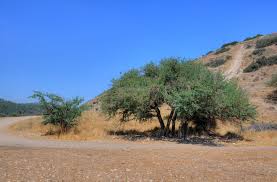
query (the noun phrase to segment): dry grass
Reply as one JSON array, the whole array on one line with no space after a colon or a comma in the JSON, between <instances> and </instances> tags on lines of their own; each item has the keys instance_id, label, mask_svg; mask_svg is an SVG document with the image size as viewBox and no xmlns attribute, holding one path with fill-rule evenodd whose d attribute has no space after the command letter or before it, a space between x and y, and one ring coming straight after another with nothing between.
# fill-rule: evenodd
<instances>
[{"instance_id":1,"label":"dry grass","mask_svg":"<svg viewBox=\"0 0 277 182\"><path fill-rule=\"evenodd\" d=\"M37 117L20 122L15 124L10 127L11 130L25 136L36 137L44 137L52 139L71 140L75 140L79 141L84 140L112 140L121 139L115 134L127 134L131 135L142 134L146 135L150 134L155 128L159 126L158 121L154 119L150 121L142 122L132 120L128 122L120 122L120 118L118 117L111 119L106 118L103 114L90 111L83 113L82 117L80 118L78 126L74 127L66 134L60 135L56 135L58 128L54 126L41 124L42 119L41 117ZM241 135L245 140L236 142L236 145L248 145L271 146L277 146L277 131L264 131L260 132L248 131L241 132L240 128L237 124L226 122L217 121L217 126L215 132L222 136L226 135L228 133L233 133ZM249 124L244 124L245 129Z\"/></svg>"},{"instance_id":2,"label":"dry grass","mask_svg":"<svg viewBox=\"0 0 277 182\"><path fill-rule=\"evenodd\" d=\"M259 132L249 131L245 131L247 132L243 132L243 136L245 140L238 143L244 145L267 146L277 146L277 131L263 131Z\"/></svg>"},{"instance_id":3,"label":"dry grass","mask_svg":"<svg viewBox=\"0 0 277 182\"><path fill-rule=\"evenodd\" d=\"M241 131L241 129L239 125L237 124L228 123L219 121L217 123L217 128L215 129L216 133L217 133L222 136L226 135L228 133L234 133L239 135L243 137L245 139L241 141L237 141L235 144L239 146L241 145L258 146L277 146L277 131L270 130L266 131L259 131L261 132L253 131ZM245 123L244 125L243 123L243 128L246 128L251 125L249 123Z\"/></svg>"},{"instance_id":4,"label":"dry grass","mask_svg":"<svg viewBox=\"0 0 277 182\"><path fill-rule=\"evenodd\" d=\"M142 133L147 133L147 131L152 130L158 126L158 121L154 120L143 122L133 120L126 122L120 122L119 116L114 118L109 119L102 114L96 112L88 111L83 113L83 114L79 120L79 124L73 128L66 134L61 135L57 135L54 133L58 133L58 128L54 126L50 125L45 125L41 124L42 118L38 117L26 120L15 124L10 127L11 130L29 136L44 136L48 138L54 139L73 140L102 140L113 139L114 137L113 133L122 132L126 132L130 133L134 131Z\"/></svg>"}]
</instances>

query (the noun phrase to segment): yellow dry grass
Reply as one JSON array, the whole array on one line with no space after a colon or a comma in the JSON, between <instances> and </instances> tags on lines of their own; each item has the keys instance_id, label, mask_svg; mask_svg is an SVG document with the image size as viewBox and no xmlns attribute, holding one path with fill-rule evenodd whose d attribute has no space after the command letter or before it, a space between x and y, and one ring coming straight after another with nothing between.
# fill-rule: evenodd
<instances>
[{"instance_id":1,"label":"yellow dry grass","mask_svg":"<svg viewBox=\"0 0 277 182\"><path fill-rule=\"evenodd\" d=\"M96 112L88 111L83 113L79 120L79 124L71 129L68 133L60 135L54 134L58 132L58 128L54 126L50 125L45 125L41 124L42 118L40 117L32 118L15 124L9 127L12 131L19 132L28 136L44 136L48 138L54 139L73 140L104 140L113 139L116 132L122 132L131 133L135 131L143 133L147 133L147 131L152 130L158 126L157 120L153 120L149 121L141 122L135 120L131 120L127 122L121 122L119 117L109 119L102 114Z\"/></svg>"},{"instance_id":2,"label":"yellow dry grass","mask_svg":"<svg viewBox=\"0 0 277 182\"><path fill-rule=\"evenodd\" d=\"M239 144L245 145L262 146L277 146L277 131L263 131L259 132L247 131L248 132L243 132L243 136L245 140L241 141Z\"/></svg>"},{"instance_id":3,"label":"yellow dry grass","mask_svg":"<svg viewBox=\"0 0 277 182\"><path fill-rule=\"evenodd\" d=\"M256 131L241 131L241 129L239 126L239 125L226 122L217 121L217 127L215 131L220 135L223 136L228 133L228 132L233 133L240 135L244 138L244 140L236 142L236 145L240 145L259 146L277 146L277 131L270 130L266 131L254 132ZM245 128L249 126L249 123L247 123L243 124L244 129Z\"/></svg>"},{"instance_id":4,"label":"yellow dry grass","mask_svg":"<svg viewBox=\"0 0 277 182\"><path fill-rule=\"evenodd\" d=\"M15 124L9 127L13 131L19 133L25 136L38 137L44 137L52 139L71 140L75 140L79 141L84 140L111 140L120 139L120 137L115 137L116 133L127 134L136 134L141 133L146 135L150 134L152 130L159 126L158 121L155 119L149 121L141 122L135 120L131 120L127 122L121 122L119 117L109 119L102 114L97 112L88 111L83 113L79 120L79 124L73 128L67 133L62 135L57 135L58 128L54 126L50 125L46 125L41 124L42 118L40 117L35 117ZM243 136L245 140L236 142L238 146L242 145L271 146L277 146L277 131L250 132L250 131L241 132L240 127L236 124L232 124L231 122L227 122L217 121L217 126L215 132L222 136L226 135L228 133L234 133ZM164 112L168 111L164 108L162 108ZM244 123L244 127L248 126ZM177 122L177 129L179 124Z\"/></svg>"}]
</instances>

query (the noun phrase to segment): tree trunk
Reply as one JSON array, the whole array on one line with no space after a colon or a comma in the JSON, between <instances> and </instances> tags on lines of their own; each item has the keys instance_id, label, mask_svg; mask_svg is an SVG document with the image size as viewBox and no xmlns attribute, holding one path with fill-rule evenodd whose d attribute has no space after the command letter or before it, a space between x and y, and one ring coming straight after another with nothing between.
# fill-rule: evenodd
<instances>
[{"instance_id":1,"label":"tree trunk","mask_svg":"<svg viewBox=\"0 0 277 182\"><path fill-rule=\"evenodd\" d=\"M172 129L171 133L172 131L172 136L175 136L175 125L177 117L177 115L175 111L172 119Z\"/></svg>"},{"instance_id":2,"label":"tree trunk","mask_svg":"<svg viewBox=\"0 0 277 182\"><path fill-rule=\"evenodd\" d=\"M181 121L181 124L179 129L180 131L179 130L180 134L179 137L184 139L185 141L187 139L188 131L188 122L186 121Z\"/></svg>"},{"instance_id":3,"label":"tree trunk","mask_svg":"<svg viewBox=\"0 0 277 182\"><path fill-rule=\"evenodd\" d=\"M169 130L171 122L174 114L174 110L172 109L169 116L166 127L165 132L165 136L168 136L170 131L170 128Z\"/></svg>"},{"instance_id":4,"label":"tree trunk","mask_svg":"<svg viewBox=\"0 0 277 182\"><path fill-rule=\"evenodd\" d=\"M60 134L64 134L65 132L65 125L63 121L61 121L60 124Z\"/></svg>"},{"instance_id":5,"label":"tree trunk","mask_svg":"<svg viewBox=\"0 0 277 182\"><path fill-rule=\"evenodd\" d=\"M155 112L156 110L158 120L160 125L161 131L160 135L163 136L164 135L165 125L161 115L160 111L158 107L155 107Z\"/></svg>"}]
</instances>

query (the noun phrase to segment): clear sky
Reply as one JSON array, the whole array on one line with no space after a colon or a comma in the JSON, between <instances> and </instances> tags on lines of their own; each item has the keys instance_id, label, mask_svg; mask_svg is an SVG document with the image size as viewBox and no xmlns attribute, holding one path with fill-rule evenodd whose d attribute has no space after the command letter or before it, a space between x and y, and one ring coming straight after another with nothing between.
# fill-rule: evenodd
<instances>
[{"instance_id":1,"label":"clear sky","mask_svg":"<svg viewBox=\"0 0 277 182\"><path fill-rule=\"evenodd\" d=\"M162 58L173 56L194 58L219 47L224 43L245 38L260 33L265 34L277 31L277 0L232 0L228 1L212 0L102 0L95 1L91 0L51 0L44 1L38 0L0 0L0 97L19 102L31 101L27 98L34 90L38 90L56 93L68 98L75 96L81 96L88 100L99 94L110 86L112 78L117 77L123 72L131 68L139 67L150 61L157 61Z\"/></svg>"}]
</instances>

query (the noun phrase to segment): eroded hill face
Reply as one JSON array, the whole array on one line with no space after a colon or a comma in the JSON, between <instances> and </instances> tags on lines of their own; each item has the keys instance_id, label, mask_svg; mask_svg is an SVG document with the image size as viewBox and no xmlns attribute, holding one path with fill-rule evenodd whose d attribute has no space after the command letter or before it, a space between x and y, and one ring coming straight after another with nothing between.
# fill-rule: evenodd
<instances>
[{"instance_id":1,"label":"eroded hill face","mask_svg":"<svg viewBox=\"0 0 277 182\"><path fill-rule=\"evenodd\" d=\"M209 54L200 58L201 62L206 65L212 70L222 72L226 77L226 79L236 79L241 87L248 92L252 103L257 106L258 116L257 120L265 122L273 121L277 122L277 105L267 100L267 96L273 92L274 88L269 86L267 84L271 79L273 74L277 74L277 33L269 35L257 37L249 40L238 43L234 42L229 45L224 46L216 51Z\"/></svg>"}]
</instances>

